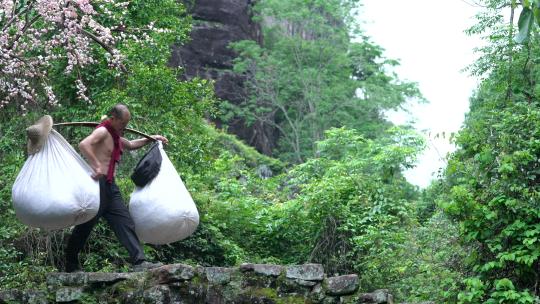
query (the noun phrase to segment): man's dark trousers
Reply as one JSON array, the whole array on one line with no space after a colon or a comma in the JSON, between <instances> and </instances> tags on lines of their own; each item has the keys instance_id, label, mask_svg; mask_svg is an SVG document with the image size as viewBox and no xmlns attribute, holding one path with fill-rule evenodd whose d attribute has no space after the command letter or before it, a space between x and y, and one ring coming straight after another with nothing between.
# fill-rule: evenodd
<instances>
[{"instance_id":1,"label":"man's dark trousers","mask_svg":"<svg viewBox=\"0 0 540 304\"><path fill-rule=\"evenodd\" d=\"M131 263L137 264L145 260L144 252L139 240L135 232L135 226L127 208L124 203L120 192L114 180L110 183L106 181L106 177L99 178L100 194L100 206L97 215L88 222L78 225L74 228L66 249L66 263L72 265L78 265L78 254L83 248L93 228L101 216L105 218L122 245L126 248L130 255Z\"/></svg>"}]
</instances>

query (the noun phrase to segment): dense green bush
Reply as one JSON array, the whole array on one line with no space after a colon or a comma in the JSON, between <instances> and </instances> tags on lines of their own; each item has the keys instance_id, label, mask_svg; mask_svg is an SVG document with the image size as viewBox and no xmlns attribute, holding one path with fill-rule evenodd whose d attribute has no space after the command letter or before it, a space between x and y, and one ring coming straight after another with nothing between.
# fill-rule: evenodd
<instances>
[{"instance_id":1,"label":"dense green bush","mask_svg":"<svg viewBox=\"0 0 540 304\"><path fill-rule=\"evenodd\" d=\"M538 101L538 62L535 58L539 55L537 28L533 20L532 10L524 9L519 20L519 35L513 39L518 30L504 20L504 12L518 13L518 2L482 1L486 5L483 13L479 16L477 24L470 29L470 33L483 35L487 42L480 50L481 58L470 67L472 72L483 77L481 84L471 100L470 109L463 128L454 139L459 149L451 155L445 174L446 181L443 191L448 194L440 203L446 213L458 222L462 241L473 249L470 256L465 259L468 272L462 283L463 290L458 297L459 303L536 303L540 300L538 287L540 250L538 238L539 230L538 196L540 135ZM534 2L534 15L538 12L537 1L524 1L521 5L528 7ZM522 31L526 24L531 35L525 40L518 38L528 30Z\"/></svg>"}]
</instances>

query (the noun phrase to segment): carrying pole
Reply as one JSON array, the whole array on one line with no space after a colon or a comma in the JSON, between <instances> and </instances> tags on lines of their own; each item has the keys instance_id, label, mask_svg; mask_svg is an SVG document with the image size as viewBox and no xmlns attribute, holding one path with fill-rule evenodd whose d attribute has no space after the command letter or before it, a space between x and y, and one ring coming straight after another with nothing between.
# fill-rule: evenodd
<instances>
[{"instance_id":1,"label":"carrying pole","mask_svg":"<svg viewBox=\"0 0 540 304\"><path fill-rule=\"evenodd\" d=\"M56 123L52 125L55 126L79 126L92 127L94 128L99 125L99 123L91 122L67 122L63 123ZM132 129L128 128L125 128L125 131L136 134L140 136L144 137L153 141L157 140L153 138L152 137L142 132Z\"/></svg>"}]
</instances>

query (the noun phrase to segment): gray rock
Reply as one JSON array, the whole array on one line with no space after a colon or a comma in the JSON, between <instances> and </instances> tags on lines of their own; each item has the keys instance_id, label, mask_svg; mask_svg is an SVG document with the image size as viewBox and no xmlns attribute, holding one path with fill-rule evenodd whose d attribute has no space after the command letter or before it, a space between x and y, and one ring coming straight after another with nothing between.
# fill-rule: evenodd
<instances>
[{"instance_id":1,"label":"gray rock","mask_svg":"<svg viewBox=\"0 0 540 304\"><path fill-rule=\"evenodd\" d=\"M394 304L393 297L389 292L387 289L379 289L381 290L376 290L370 293L367 293L360 295L359 299L359 303L366 303L385 304L383 303L390 304Z\"/></svg>"},{"instance_id":2,"label":"gray rock","mask_svg":"<svg viewBox=\"0 0 540 304\"><path fill-rule=\"evenodd\" d=\"M68 286L80 286L86 284L88 277L88 273L80 272L82 273L65 273L59 272L57 273L49 273L46 278L46 282L49 287Z\"/></svg>"},{"instance_id":3,"label":"gray rock","mask_svg":"<svg viewBox=\"0 0 540 304\"><path fill-rule=\"evenodd\" d=\"M21 292L17 290L0 290L0 303L11 301L20 301L20 300L22 296Z\"/></svg>"},{"instance_id":4,"label":"gray rock","mask_svg":"<svg viewBox=\"0 0 540 304\"><path fill-rule=\"evenodd\" d=\"M22 291L16 290L5 290L0 292L0 303L16 303L39 304L47 304L47 295L44 291L26 290Z\"/></svg>"},{"instance_id":5,"label":"gray rock","mask_svg":"<svg viewBox=\"0 0 540 304\"><path fill-rule=\"evenodd\" d=\"M358 275L352 274L350 275L346 275L328 278L325 281L326 290L326 294L335 296L348 295L354 293L358 289L359 285L359 280Z\"/></svg>"},{"instance_id":6,"label":"gray rock","mask_svg":"<svg viewBox=\"0 0 540 304\"><path fill-rule=\"evenodd\" d=\"M179 47L173 48L173 56L170 63L174 66L182 66L186 68L186 72L189 77L198 76L202 76L200 72L210 68L224 69L222 68L232 68L232 60L237 56L229 46L230 42L248 39L257 40L260 35L260 26L251 20L251 5L249 0L205 0L191 1L185 0L188 9L195 19L190 42Z\"/></svg>"},{"instance_id":7,"label":"gray rock","mask_svg":"<svg viewBox=\"0 0 540 304\"><path fill-rule=\"evenodd\" d=\"M254 264L253 269L255 273L268 276L273 276L277 277L281 274L283 270L283 266L278 265L266 264Z\"/></svg>"},{"instance_id":8,"label":"gray rock","mask_svg":"<svg viewBox=\"0 0 540 304\"><path fill-rule=\"evenodd\" d=\"M41 291L37 291L29 290L30 291L25 291L22 296L22 299L23 303L32 304L46 304L48 303L47 299L47 295L45 292Z\"/></svg>"},{"instance_id":9,"label":"gray rock","mask_svg":"<svg viewBox=\"0 0 540 304\"><path fill-rule=\"evenodd\" d=\"M252 23L251 18L249 13L252 0L200 0L196 1L184 0L183 1L196 20L206 20L226 24L235 24L246 28L243 30L249 30L249 24Z\"/></svg>"},{"instance_id":10,"label":"gray rock","mask_svg":"<svg viewBox=\"0 0 540 304\"><path fill-rule=\"evenodd\" d=\"M260 25L252 21L252 4L256 1L250 0L183 0L194 19L194 24L190 34L191 40L184 45L172 45L172 54L168 64L173 67L182 67L184 71L184 77L188 79L195 77L215 80L214 88L217 97L238 105L247 99L246 90L244 86L245 76L236 74L232 71L233 61L238 55L229 47L232 42L243 40L252 40L262 43L262 33ZM244 119L236 118L228 122L228 130L253 146L259 151L267 155L271 154L277 143L276 130L267 124L260 123L248 124ZM222 122L217 121L218 128Z\"/></svg>"},{"instance_id":11,"label":"gray rock","mask_svg":"<svg viewBox=\"0 0 540 304\"><path fill-rule=\"evenodd\" d=\"M146 303L151 303L160 304L171 303L170 298L170 289L168 286L164 285L158 285L144 291L143 296Z\"/></svg>"},{"instance_id":12,"label":"gray rock","mask_svg":"<svg viewBox=\"0 0 540 304\"><path fill-rule=\"evenodd\" d=\"M80 286L88 284L94 284L99 283L108 284L112 284L119 281L130 279L142 276L142 273L117 273L95 272L83 272L79 273L51 273L47 275L46 282L49 287L70 286Z\"/></svg>"},{"instance_id":13,"label":"gray rock","mask_svg":"<svg viewBox=\"0 0 540 304\"><path fill-rule=\"evenodd\" d=\"M252 263L242 263L239 268L240 271L243 272L249 272L254 270L254 264Z\"/></svg>"},{"instance_id":14,"label":"gray rock","mask_svg":"<svg viewBox=\"0 0 540 304\"><path fill-rule=\"evenodd\" d=\"M196 271L194 267L188 265L182 264L172 264L170 265L166 265L150 270L154 278L156 278L159 284L162 284L170 282L179 281L191 280L195 275Z\"/></svg>"},{"instance_id":15,"label":"gray rock","mask_svg":"<svg viewBox=\"0 0 540 304\"><path fill-rule=\"evenodd\" d=\"M87 273L86 282L89 284L99 283L112 284L121 281L135 278L143 276L143 273L116 273L96 272L91 273Z\"/></svg>"},{"instance_id":16,"label":"gray rock","mask_svg":"<svg viewBox=\"0 0 540 304\"><path fill-rule=\"evenodd\" d=\"M310 294L309 295L309 299L314 303L319 303L325 298L325 294L322 285L319 283L317 283L313 288Z\"/></svg>"},{"instance_id":17,"label":"gray rock","mask_svg":"<svg viewBox=\"0 0 540 304\"><path fill-rule=\"evenodd\" d=\"M233 270L229 268L219 267L205 267L205 272L208 282L212 284L225 284L231 281L231 274Z\"/></svg>"},{"instance_id":18,"label":"gray rock","mask_svg":"<svg viewBox=\"0 0 540 304\"><path fill-rule=\"evenodd\" d=\"M207 290L206 297L204 303L212 304L216 304L227 303L232 302L232 299L226 299L226 297L223 293L223 289L219 288L210 288Z\"/></svg>"},{"instance_id":19,"label":"gray rock","mask_svg":"<svg viewBox=\"0 0 540 304\"><path fill-rule=\"evenodd\" d=\"M322 264L306 264L302 265L286 266L286 277L293 279L299 279L309 281L322 281L324 277L324 270Z\"/></svg>"},{"instance_id":20,"label":"gray rock","mask_svg":"<svg viewBox=\"0 0 540 304\"><path fill-rule=\"evenodd\" d=\"M273 173L271 169L266 165L260 165L257 169L256 171L259 177L263 179L265 179L269 178L273 176Z\"/></svg>"},{"instance_id":21,"label":"gray rock","mask_svg":"<svg viewBox=\"0 0 540 304\"><path fill-rule=\"evenodd\" d=\"M60 303L69 302L77 300L79 300L83 294L84 288L82 287L62 287L56 290L56 302Z\"/></svg>"},{"instance_id":22,"label":"gray rock","mask_svg":"<svg viewBox=\"0 0 540 304\"><path fill-rule=\"evenodd\" d=\"M136 304L141 303L143 298L144 290L124 290L120 296L119 294L118 301L119 303L132 304Z\"/></svg>"},{"instance_id":23,"label":"gray rock","mask_svg":"<svg viewBox=\"0 0 540 304\"><path fill-rule=\"evenodd\" d=\"M299 279L295 279L294 282L299 285L301 286L308 287L313 287L318 284L316 281L310 281Z\"/></svg>"},{"instance_id":24,"label":"gray rock","mask_svg":"<svg viewBox=\"0 0 540 304\"><path fill-rule=\"evenodd\" d=\"M338 304L340 303L339 298L331 297L326 297L322 300L322 304Z\"/></svg>"},{"instance_id":25,"label":"gray rock","mask_svg":"<svg viewBox=\"0 0 540 304\"><path fill-rule=\"evenodd\" d=\"M266 276L272 276L276 277L280 275L281 275L282 271L283 271L284 267L280 265L268 264L261 264L243 263L245 264L241 264L239 268L241 272L249 272L253 271L255 273Z\"/></svg>"},{"instance_id":26,"label":"gray rock","mask_svg":"<svg viewBox=\"0 0 540 304\"><path fill-rule=\"evenodd\" d=\"M307 297L309 296L313 289L319 282L314 281L310 281L298 279L287 279L287 278L278 282L277 289L279 294L286 294L290 295L294 294L301 295Z\"/></svg>"},{"instance_id":27,"label":"gray rock","mask_svg":"<svg viewBox=\"0 0 540 304\"><path fill-rule=\"evenodd\" d=\"M393 296L385 289L377 290L371 293L361 293L357 291L359 283L357 275L348 275L326 278L321 265L313 264L286 266L267 264L243 264L238 268L207 267L173 264L164 266L144 272L130 273L52 273L47 276L48 291L0 291L0 303L8 302L38 304L45 304L49 300L56 298L57 304L76 301L82 302L93 299L102 302L134 304L143 303L176 303L181 304L212 303L260 303L268 304L280 302L332 304L345 303L393 303Z\"/></svg>"}]
</instances>

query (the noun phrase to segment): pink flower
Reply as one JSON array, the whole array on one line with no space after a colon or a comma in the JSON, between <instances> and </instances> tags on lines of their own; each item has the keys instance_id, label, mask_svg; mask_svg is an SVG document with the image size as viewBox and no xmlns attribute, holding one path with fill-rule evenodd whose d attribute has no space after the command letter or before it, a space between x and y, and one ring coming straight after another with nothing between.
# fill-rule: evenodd
<instances>
[{"instance_id":1,"label":"pink flower","mask_svg":"<svg viewBox=\"0 0 540 304\"><path fill-rule=\"evenodd\" d=\"M105 46L107 52L106 60L111 67L119 70L125 57L116 49L116 45L126 40L140 40L152 43L151 35L143 31L162 31L154 27L153 23L142 29L131 29L127 32L113 32L112 29L126 24L128 1L102 0L42 0L28 1L0 0L0 51L0 105L0 109L11 103L16 103L23 112L29 103L45 101L50 105L59 105L53 87L48 83L53 83L55 79L49 79L47 71L55 61L68 62L63 73L68 74L76 73L87 66L97 62L96 53L91 50L93 45ZM78 78L75 82L79 99L91 102L87 95L87 88L82 79ZM40 16L29 24L25 14L19 12L28 9L31 16ZM98 15L107 20L107 27L93 18Z\"/></svg>"}]
</instances>

